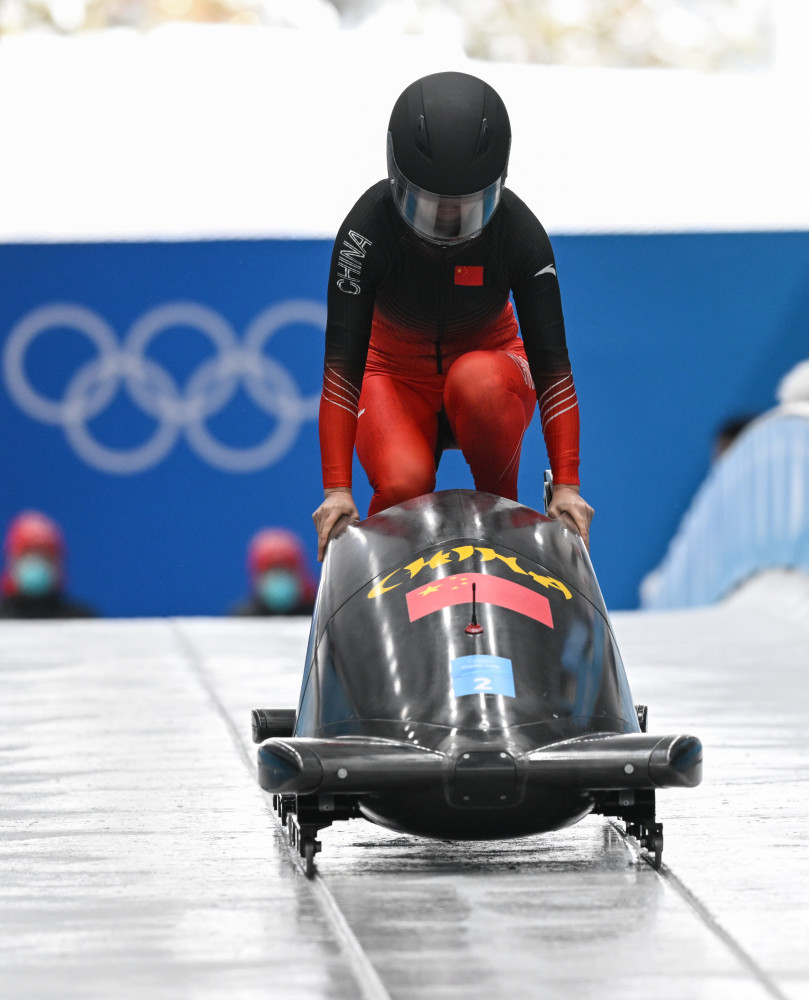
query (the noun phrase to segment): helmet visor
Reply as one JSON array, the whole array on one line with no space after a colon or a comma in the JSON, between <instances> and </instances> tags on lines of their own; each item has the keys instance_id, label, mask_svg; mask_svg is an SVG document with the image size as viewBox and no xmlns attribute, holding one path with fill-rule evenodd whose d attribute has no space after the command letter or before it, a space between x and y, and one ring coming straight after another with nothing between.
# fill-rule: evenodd
<instances>
[{"instance_id":1,"label":"helmet visor","mask_svg":"<svg viewBox=\"0 0 809 1000\"><path fill-rule=\"evenodd\" d=\"M392 137L388 132L387 152L388 170L393 198L399 212L405 221L420 237L439 245L451 245L466 241L478 235L490 220L499 203L503 184L502 176L482 190L471 194L456 196L438 195L412 184L400 171L394 159Z\"/></svg>"}]
</instances>

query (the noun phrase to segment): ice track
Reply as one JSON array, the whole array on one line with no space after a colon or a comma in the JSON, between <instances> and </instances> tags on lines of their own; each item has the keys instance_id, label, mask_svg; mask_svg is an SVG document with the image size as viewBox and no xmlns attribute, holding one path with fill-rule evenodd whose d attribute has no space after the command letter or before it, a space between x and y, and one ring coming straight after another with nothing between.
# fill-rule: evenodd
<instances>
[{"instance_id":1,"label":"ice track","mask_svg":"<svg viewBox=\"0 0 809 1000\"><path fill-rule=\"evenodd\" d=\"M623 999L809 998L809 588L803 575L762 575L720 607L680 612L615 614L613 620L635 700L648 704L654 731L686 730L702 737L706 753L704 782L697 790L659 792L658 810L666 835L663 871L658 875L608 821L594 816L568 831L518 841L476 844L432 842L391 834L358 819L325 831L315 880L302 876L255 777L249 710L255 705L294 706L307 636L307 622L210 619L5 623L0 628L0 993L4 1000L142 998L329 1000L555 998L619 996Z\"/></svg>"}]
</instances>

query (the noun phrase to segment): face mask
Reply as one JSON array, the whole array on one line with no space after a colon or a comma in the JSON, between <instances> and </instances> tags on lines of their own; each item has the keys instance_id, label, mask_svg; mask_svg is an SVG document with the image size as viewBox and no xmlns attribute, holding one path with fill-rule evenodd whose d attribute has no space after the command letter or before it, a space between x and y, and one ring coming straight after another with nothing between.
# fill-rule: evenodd
<instances>
[{"instance_id":1,"label":"face mask","mask_svg":"<svg viewBox=\"0 0 809 1000\"><path fill-rule=\"evenodd\" d=\"M44 556L33 554L23 556L16 561L11 570L12 577L22 595L33 598L41 597L55 590L57 582L57 570L53 563Z\"/></svg>"},{"instance_id":2,"label":"face mask","mask_svg":"<svg viewBox=\"0 0 809 1000\"><path fill-rule=\"evenodd\" d=\"M287 570L270 570L261 577L258 583L258 592L261 599L266 606L273 611L280 613L291 611L298 603L301 593L301 584L294 574Z\"/></svg>"}]
</instances>

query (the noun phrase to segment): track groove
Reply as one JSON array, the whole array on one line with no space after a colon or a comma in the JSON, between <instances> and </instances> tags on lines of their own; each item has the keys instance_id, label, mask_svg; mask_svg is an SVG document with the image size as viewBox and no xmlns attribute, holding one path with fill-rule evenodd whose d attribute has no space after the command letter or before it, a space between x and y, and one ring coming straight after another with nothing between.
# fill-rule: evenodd
<instances>
[{"instance_id":1,"label":"track groove","mask_svg":"<svg viewBox=\"0 0 809 1000\"><path fill-rule=\"evenodd\" d=\"M350 969L359 990L358 1000L392 1000L390 995L324 881L317 873L310 881L300 870L299 860L288 843L285 833L271 804L271 795L263 793L266 808L272 819L278 840L284 844L293 863L316 900L325 921L332 931L341 953ZM200 683L216 711L228 730L235 747L251 776L255 779L255 764L236 724L219 697L200 656L176 620L171 620L172 629Z\"/></svg>"}]
</instances>

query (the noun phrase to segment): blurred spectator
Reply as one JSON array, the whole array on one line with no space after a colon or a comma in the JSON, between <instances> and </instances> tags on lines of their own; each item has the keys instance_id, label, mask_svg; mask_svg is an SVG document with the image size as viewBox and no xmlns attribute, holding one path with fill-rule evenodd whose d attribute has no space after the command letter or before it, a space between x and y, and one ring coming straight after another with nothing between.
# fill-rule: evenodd
<instances>
[{"instance_id":1,"label":"blurred spectator","mask_svg":"<svg viewBox=\"0 0 809 1000\"><path fill-rule=\"evenodd\" d=\"M756 418L757 414L744 414L732 416L723 421L716 430L714 436L712 459L714 461L721 457L744 429Z\"/></svg>"},{"instance_id":2,"label":"blurred spectator","mask_svg":"<svg viewBox=\"0 0 809 1000\"><path fill-rule=\"evenodd\" d=\"M51 519L36 511L24 511L12 521L4 541L5 564L2 577L2 597L0 601L0 618L84 618L97 616L92 609L67 597L65 593L65 548L61 530Z\"/></svg>"},{"instance_id":3,"label":"blurred spectator","mask_svg":"<svg viewBox=\"0 0 809 1000\"><path fill-rule=\"evenodd\" d=\"M804 360L796 365L788 372L783 377L777 386L776 397L780 406L789 407L796 405L801 406L809 403L809 360Z\"/></svg>"},{"instance_id":4,"label":"blurred spectator","mask_svg":"<svg viewBox=\"0 0 809 1000\"><path fill-rule=\"evenodd\" d=\"M293 532L278 528L267 528L258 532L251 540L248 549L247 565L251 590L250 597L231 611L231 615L244 616L301 615L312 615L317 588L317 582L308 567L303 544Z\"/></svg>"}]
</instances>

